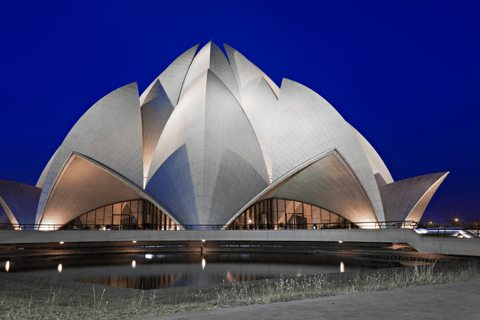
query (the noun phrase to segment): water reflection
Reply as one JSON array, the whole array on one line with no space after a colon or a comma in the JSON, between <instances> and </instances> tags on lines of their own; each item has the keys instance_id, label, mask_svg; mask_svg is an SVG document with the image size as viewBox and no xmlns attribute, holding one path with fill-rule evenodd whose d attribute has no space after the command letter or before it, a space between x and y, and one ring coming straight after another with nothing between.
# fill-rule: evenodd
<instances>
[{"instance_id":1,"label":"water reflection","mask_svg":"<svg viewBox=\"0 0 480 320\"><path fill-rule=\"evenodd\" d=\"M114 286L134 288L147 290L152 289L198 285L211 285L234 282L298 276L318 274L345 272L345 264L349 266L349 272L362 272L371 269L399 267L399 263L390 261L364 260L344 255L327 254L323 255L293 255L250 253L229 253L207 254L203 257L197 254L178 253L172 254L166 253L160 254L152 253L139 255L121 255L84 257L77 259L64 257L40 258L33 263L31 259L22 259L16 260L14 269L8 260L5 264L6 271L46 277L58 277L62 279ZM206 268L206 260L209 260L209 268ZM198 265L202 266L201 270Z\"/></svg>"}]
</instances>

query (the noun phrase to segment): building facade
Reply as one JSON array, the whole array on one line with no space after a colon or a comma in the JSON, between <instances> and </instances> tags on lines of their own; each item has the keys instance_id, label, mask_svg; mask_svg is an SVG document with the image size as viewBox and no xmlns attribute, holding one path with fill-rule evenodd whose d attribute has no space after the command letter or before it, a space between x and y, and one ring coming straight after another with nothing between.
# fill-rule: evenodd
<instances>
[{"instance_id":1,"label":"building facade","mask_svg":"<svg viewBox=\"0 0 480 320\"><path fill-rule=\"evenodd\" d=\"M155 79L140 96L136 83L128 84L108 94L92 106L76 123L45 167L35 187L0 179L0 223L3 228L54 230L63 228L128 230L134 229L173 230L210 228L219 229L263 229L370 228L389 225L386 221L419 221L428 203L449 172L431 174L395 182L380 156L366 139L354 128L321 96L295 81L284 79L279 88L268 76L232 47L224 45L227 56L212 41L199 50L197 45L186 51Z\"/></svg>"}]
</instances>

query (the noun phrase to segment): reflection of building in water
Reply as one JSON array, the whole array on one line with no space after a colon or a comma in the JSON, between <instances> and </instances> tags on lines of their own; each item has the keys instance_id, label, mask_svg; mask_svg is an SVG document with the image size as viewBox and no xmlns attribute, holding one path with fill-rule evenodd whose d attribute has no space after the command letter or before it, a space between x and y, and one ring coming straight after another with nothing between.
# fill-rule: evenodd
<instances>
[{"instance_id":1,"label":"reflection of building in water","mask_svg":"<svg viewBox=\"0 0 480 320\"><path fill-rule=\"evenodd\" d=\"M100 284L118 287L139 289L148 290L162 288L166 288L172 286L177 280L174 274L166 274L168 275L163 275L143 277L114 277L104 278L88 279L80 280L83 282L95 284Z\"/></svg>"},{"instance_id":2,"label":"reflection of building in water","mask_svg":"<svg viewBox=\"0 0 480 320\"><path fill-rule=\"evenodd\" d=\"M230 282L234 282L247 281L256 280L256 276L235 274L233 275L229 272L227 272L227 277Z\"/></svg>"}]
</instances>

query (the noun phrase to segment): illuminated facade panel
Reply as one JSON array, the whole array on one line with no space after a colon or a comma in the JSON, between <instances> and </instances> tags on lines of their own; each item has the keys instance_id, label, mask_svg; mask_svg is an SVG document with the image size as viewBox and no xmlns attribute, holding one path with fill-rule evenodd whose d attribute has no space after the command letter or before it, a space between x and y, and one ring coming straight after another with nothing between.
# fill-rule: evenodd
<instances>
[{"instance_id":1,"label":"illuminated facade panel","mask_svg":"<svg viewBox=\"0 0 480 320\"><path fill-rule=\"evenodd\" d=\"M28 229L32 230L35 222L35 214L41 191L41 189L27 184L6 180L0 180L0 205L3 209L3 211L9 219L10 223L14 225L19 224L28 224L32 226L26 226L22 229ZM3 216L2 221L6 220Z\"/></svg>"},{"instance_id":2,"label":"illuminated facade panel","mask_svg":"<svg viewBox=\"0 0 480 320\"><path fill-rule=\"evenodd\" d=\"M394 182L394 181L388 169L383 161L379 155L376 151L371 145L356 129L351 126L351 127L354 132L364 151L370 165L374 174L378 187Z\"/></svg>"},{"instance_id":3,"label":"illuminated facade panel","mask_svg":"<svg viewBox=\"0 0 480 320\"><path fill-rule=\"evenodd\" d=\"M214 73L224 84L231 92L240 104L240 98L236 81L229 63L225 56L219 47L212 42L210 42L203 47L194 59L190 68L189 69L183 85L180 97L182 98L193 84L208 70Z\"/></svg>"},{"instance_id":4,"label":"illuminated facade panel","mask_svg":"<svg viewBox=\"0 0 480 320\"><path fill-rule=\"evenodd\" d=\"M150 93L154 95L154 98L150 99L141 107L143 136L143 162L144 166L143 171L144 183L145 185L148 173L153 156L160 137L167 122L174 109L174 107L167 95L159 80L155 84L151 89Z\"/></svg>"},{"instance_id":5,"label":"illuminated facade panel","mask_svg":"<svg viewBox=\"0 0 480 320\"><path fill-rule=\"evenodd\" d=\"M175 107L178 102L183 82L199 45L197 44L188 50L179 57L164 71L156 78L142 94L140 97L140 105L145 104L150 99L154 98L154 95L150 95L150 91L157 81L160 82L171 102Z\"/></svg>"},{"instance_id":6,"label":"illuminated facade panel","mask_svg":"<svg viewBox=\"0 0 480 320\"><path fill-rule=\"evenodd\" d=\"M207 70L190 88L182 98L172 114L160 138L150 169L146 190L163 204L185 224L223 224L247 202L268 185L268 179L260 147L250 124L238 102L222 81L212 72Z\"/></svg>"},{"instance_id":7,"label":"illuminated facade panel","mask_svg":"<svg viewBox=\"0 0 480 320\"><path fill-rule=\"evenodd\" d=\"M72 152L77 152L102 163L116 171L140 187L143 183L143 148L141 114L137 84L131 83L112 92L93 105L78 121L66 137L55 156L45 180L37 209L36 220L39 224L52 187L56 180L60 171L70 156Z\"/></svg>"},{"instance_id":8,"label":"illuminated facade panel","mask_svg":"<svg viewBox=\"0 0 480 320\"><path fill-rule=\"evenodd\" d=\"M446 177L445 173L422 176L395 182L385 164L370 143L356 130L321 96L299 83L284 78L281 89L262 71L232 47L225 45L228 60L219 47L210 41L197 54L198 44L187 50L153 81L140 97L136 83L131 83L108 94L88 109L71 130L46 166L28 200L15 202L12 195L21 195L17 185L4 183L0 221L20 222L16 212L22 217L35 217L35 222L47 226L62 226L82 217L91 221L90 213L94 211L97 223L97 210L105 210L117 203L149 203L156 208L145 216L128 215L130 229L135 218L134 228L142 228L144 224L137 221L153 214L160 220L167 217L180 229L190 229L200 225L213 225L224 229L250 209L266 203L270 217L267 224L273 223L273 202L278 207L280 199L301 204L303 211L299 221L308 217L306 206L319 208L363 228L387 220L419 220L435 191ZM296 217L285 216L285 225L292 219L294 226L301 226ZM100 212L104 227L108 225L105 214ZM12 209L14 202L22 207Z\"/></svg>"},{"instance_id":9,"label":"illuminated facade panel","mask_svg":"<svg viewBox=\"0 0 480 320\"><path fill-rule=\"evenodd\" d=\"M140 198L154 202L157 207L162 208L148 194L144 193L142 189L112 170L89 158L77 153L73 153L62 169L48 200L41 223L43 225L52 226L56 229L84 213L108 204Z\"/></svg>"},{"instance_id":10,"label":"illuminated facade panel","mask_svg":"<svg viewBox=\"0 0 480 320\"><path fill-rule=\"evenodd\" d=\"M449 172L441 172L439 173L429 174L406 179L382 186L380 190L387 221L398 221L409 220L419 222L427 205L435 192L446 177Z\"/></svg>"},{"instance_id":11,"label":"illuminated facade panel","mask_svg":"<svg viewBox=\"0 0 480 320\"><path fill-rule=\"evenodd\" d=\"M37 182L36 187L42 189L45 181L45 179L50 169L52 163L58 151L58 148L50 159L43 171Z\"/></svg>"},{"instance_id":12,"label":"illuminated facade panel","mask_svg":"<svg viewBox=\"0 0 480 320\"><path fill-rule=\"evenodd\" d=\"M239 89L242 101L242 106L255 132L263 153L265 164L269 177L270 184L273 179L273 162L272 147L271 143L276 133L276 127L275 118L277 103L277 97L271 87L267 82L258 68L237 51L229 46L225 45L226 51L232 66Z\"/></svg>"},{"instance_id":13,"label":"illuminated facade panel","mask_svg":"<svg viewBox=\"0 0 480 320\"><path fill-rule=\"evenodd\" d=\"M275 147L273 155L273 182L290 170L331 148L335 148L340 155L352 170L371 202L378 220L383 221L384 217L381 199L372 169L362 148L355 135L348 124L334 108L324 99L319 95L306 87L293 81L284 79L282 84L276 112L276 138L272 143Z\"/></svg>"}]
</instances>

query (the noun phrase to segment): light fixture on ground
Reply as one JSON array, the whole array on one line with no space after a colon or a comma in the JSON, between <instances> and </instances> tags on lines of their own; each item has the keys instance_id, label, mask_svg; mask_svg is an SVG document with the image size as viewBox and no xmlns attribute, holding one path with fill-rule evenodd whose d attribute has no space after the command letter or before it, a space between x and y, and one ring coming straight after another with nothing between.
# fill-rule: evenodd
<instances>
[{"instance_id":1,"label":"light fixture on ground","mask_svg":"<svg viewBox=\"0 0 480 320\"><path fill-rule=\"evenodd\" d=\"M132 260L132 268L135 268L136 266L136 261L134 260Z\"/></svg>"},{"instance_id":2,"label":"light fixture on ground","mask_svg":"<svg viewBox=\"0 0 480 320\"><path fill-rule=\"evenodd\" d=\"M61 273L63 269L63 268L62 264L58 264L58 265L57 269L59 273Z\"/></svg>"},{"instance_id":3,"label":"light fixture on ground","mask_svg":"<svg viewBox=\"0 0 480 320\"><path fill-rule=\"evenodd\" d=\"M6 272L9 272L10 268L10 261L6 261L5 266L5 268Z\"/></svg>"},{"instance_id":4,"label":"light fixture on ground","mask_svg":"<svg viewBox=\"0 0 480 320\"><path fill-rule=\"evenodd\" d=\"M59 243L63 245L64 243L64 241L62 241Z\"/></svg>"}]
</instances>

